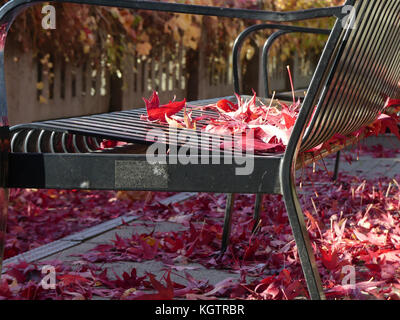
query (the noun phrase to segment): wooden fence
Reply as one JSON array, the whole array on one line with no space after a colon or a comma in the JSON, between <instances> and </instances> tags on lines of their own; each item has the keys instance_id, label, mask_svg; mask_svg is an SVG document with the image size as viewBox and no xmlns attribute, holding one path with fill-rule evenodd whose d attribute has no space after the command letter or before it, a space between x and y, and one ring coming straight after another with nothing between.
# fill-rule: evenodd
<instances>
[{"instance_id":1,"label":"wooden fence","mask_svg":"<svg viewBox=\"0 0 400 320\"><path fill-rule=\"evenodd\" d=\"M192 91L197 93L194 98L208 98L233 94L233 81L231 67L219 72L213 65L207 65L204 52L200 52L199 57L197 80L189 86L188 81L189 76L187 54L181 46L176 46L175 59L171 59L163 52L155 59L130 56L125 59L122 65L120 74L116 74L119 81L113 81L104 63L96 65L89 61L79 66L75 66L62 60L50 56L40 58L46 60L46 64L41 63L39 58L34 58L30 53L22 53L11 46L6 46L6 77L10 124L14 124L41 120L86 115L141 107L145 106L141 97L149 97L154 90L158 91L162 103L173 99L174 94L178 100L188 96ZM271 71L271 86L275 89L282 90L287 88L287 77L286 70L277 64ZM301 60L295 59L294 73L297 87L306 86L311 73L304 74ZM255 89L258 93L262 93L261 80Z\"/></svg>"}]
</instances>

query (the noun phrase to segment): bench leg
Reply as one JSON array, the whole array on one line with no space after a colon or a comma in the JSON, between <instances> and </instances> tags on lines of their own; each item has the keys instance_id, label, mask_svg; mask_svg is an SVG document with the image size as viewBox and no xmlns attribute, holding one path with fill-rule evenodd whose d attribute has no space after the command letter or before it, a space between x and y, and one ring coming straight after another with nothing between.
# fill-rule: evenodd
<instances>
[{"instance_id":1,"label":"bench leg","mask_svg":"<svg viewBox=\"0 0 400 320\"><path fill-rule=\"evenodd\" d=\"M334 170L333 181L336 181L338 177L339 167L340 161L341 151L338 151L336 155L335 166Z\"/></svg>"},{"instance_id":2,"label":"bench leg","mask_svg":"<svg viewBox=\"0 0 400 320\"><path fill-rule=\"evenodd\" d=\"M8 207L8 189L2 188L0 188L0 277L1 279L3 261L5 245L6 241L6 227L7 223Z\"/></svg>"},{"instance_id":3,"label":"bench leg","mask_svg":"<svg viewBox=\"0 0 400 320\"><path fill-rule=\"evenodd\" d=\"M325 298L319 273L315 261L315 259L308 232L305 224L304 217L297 194L293 176L288 178L285 174L281 179L284 200L288 215L289 220L296 244L302 268L305 278L310 296L311 300L325 300Z\"/></svg>"},{"instance_id":4,"label":"bench leg","mask_svg":"<svg viewBox=\"0 0 400 320\"><path fill-rule=\"evenodd\" d=\"M222 241L221 250L221 256L225 252L229 244L229 240L230 236L232 221L232 215L234 207L234 202L235 194L227 194L224 222ZM255 222L252 232L254 232L257 226L259 221L262 202L263 194L256 194L254 213L253 218Z\"/></svg>"},{"instance_id":5,"label":"bench leg","mask_svg":"<svg viewBox=\"0 0 400 320\"><path fill-rule=\"evenodd\" d=\"M252 232L254 233L258 225L260 217L260 212L262 208L263 196L263 194L256 194L255 205L254 210L253 221L254 219L254 224Z\"/></svg>"},{"instance_id":6,"label":"bench leg","mask_svg":"<svg viewBox=\"0 0 400 320\"><path fill-rule=\"evenodd\" d=\"M232 213L234 208L234 204L235 194L230 193L228 194L227 195L225 213L223 230L222 241L221 249L220 254L224 254L229 244L230 233L231 231L232 217Z\"/></svg>"}]
</instances>

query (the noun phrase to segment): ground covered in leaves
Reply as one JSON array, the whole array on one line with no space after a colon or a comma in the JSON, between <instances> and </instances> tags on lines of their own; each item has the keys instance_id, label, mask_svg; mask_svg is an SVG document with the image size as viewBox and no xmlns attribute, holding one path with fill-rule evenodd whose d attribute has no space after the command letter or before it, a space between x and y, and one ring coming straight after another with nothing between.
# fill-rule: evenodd
<instances>
[{"instance_id":1,"label":"ground covered in leaves","mask_svg":"<svg viewBox=\"0 0 400 320\"><path fill-rule=\"evenodd\" d=\"M7 223L7 233L5 253L5 260L21 253L93 226L105 221L125 215L142 213L145 209L145 205L151 201L157 202L175 194L170 192L138 192L131 195L120 192L108 191L49 190L23 189L10 189L9 215Z\"/></svg>"},{"instance_id":2,"label":"ground covered in leaves","mask_svg":"<svg viewBox=\"0 0 400 320\"><path fill-rule=\"evenodd\" d=\"M282 199L277 195L265 195L261 220L257 225L256 232L252 235L254 195L237 195L230 246L224 256L219 256L225 200L225 195L204 193L178 204L165 206L158 202L171 194L155 193L149 202L148 193L132 200L112 192L44 191L14 191L11 197L9 232L6 255L10 256L128 212L140 213L146 221L172 221L183 226L183 232L152 232L144 234L133 233L129 238L116 237L112 242L101 244L77 258L77 263L69 264L58 261L45 262L56 267L57 283L55 290L44 290L41 285L40 264L19 263L10 267L0 282L0 299L89 299L96 297L111 299L262 299L302 299L308 296L293 238ZM304 171L300 195L319 270L328 299L400 299L400 177L367 180L341 173L337 182L332 184L330 175L321 164L320 169ZM138 274L134 268L129 272L116 276L111 268L101 268L102 263L119 262L161 261L165 266L165 273L162 277L150 273ZM208 268L225 269L240 275L236 280L230 277L212 286L206 279L195 279L190 273L190 263L198 263ZM361 151L376 156L392 156L394 152L377 147L361 149Z\"/></svg>"}]
</instances>

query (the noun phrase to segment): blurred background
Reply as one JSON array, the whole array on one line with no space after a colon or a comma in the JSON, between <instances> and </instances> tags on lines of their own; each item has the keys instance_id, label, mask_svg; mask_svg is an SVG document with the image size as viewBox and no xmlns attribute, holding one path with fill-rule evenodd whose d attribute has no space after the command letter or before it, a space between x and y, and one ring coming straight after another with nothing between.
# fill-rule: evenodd
<instances>
[{"instance_id":1,"label":"blurred background","mask_svg":"<svg viewBox=\"0 0 400 320\"><path fill-rule=\"evenodd\" d=\"M142 97L149 97L154 89L158 91L162 104L174 98L193 100L232 95L234 93L232 67L232 50L235 39L247 26L264 22L253 20L245 20L132 10L71 4L55 4L56 29L44 29L42 25L44 3L28 9L16 19L9 33L6 45L6 76L10 123L13 124L49 119L98 113L144 107ZM285 92L291 90L286 65L290 65L296 89L306 89L319 59L322 50L327 39L327 35L301 34L295 33L282 36L272 47L268 63L268 75L271 91ZM257 32L243 43L240 56L240 72L241 94L250 94L253 88L259 96L265 96L261 68L261 54L264 43L273 30ZM277 11L288 11L340 5L344 0L180 0L170 2ZM296 22L291 25L330 29L333 25L334 19L317 19L303 22Z\"/></svg>"}]
</instances>

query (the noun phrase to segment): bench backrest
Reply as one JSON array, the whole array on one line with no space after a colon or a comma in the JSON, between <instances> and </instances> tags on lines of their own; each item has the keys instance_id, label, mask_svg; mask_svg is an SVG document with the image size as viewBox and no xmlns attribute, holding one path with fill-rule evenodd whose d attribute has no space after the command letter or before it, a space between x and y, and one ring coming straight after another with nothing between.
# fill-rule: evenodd
<instances>
[{"instance_id":1,"label":"bench backrest","mask_svg":"<svg viewBox=\"0 0 400 320\"><path fill-rule=\"evenodd\" d=\"M344 28L345 19L338 19L328 42L308 91L309 96L305 99L303 107L307 105L310 115L315 105L317 106L310 125L306 131L303 138L300 151L305 151L315 147L328 140L335 134L348 135L375 120L378 115L383 109L388 98L396 99L400 98L400 0L356 0L347 2L348 5L352 5L355 10L354 24Z\"/></svg>"}]
</instances>

